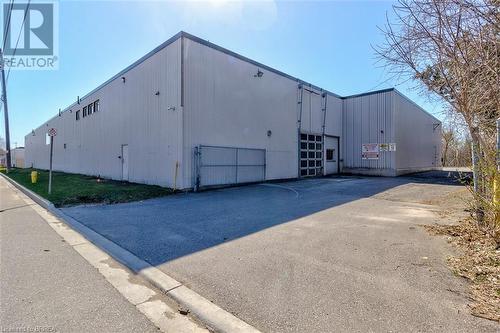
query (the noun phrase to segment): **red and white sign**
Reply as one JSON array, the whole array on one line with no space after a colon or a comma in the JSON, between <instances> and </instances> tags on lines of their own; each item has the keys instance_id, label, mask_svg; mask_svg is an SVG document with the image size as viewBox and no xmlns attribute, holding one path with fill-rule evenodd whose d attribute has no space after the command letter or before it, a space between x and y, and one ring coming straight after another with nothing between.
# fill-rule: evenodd
<instances>
[{"instance_id":1,"label":"red and white sign","mask_svg":"<svg viewBox=\"0 0 500 333\"><path fill-rule=\"evenodd\" d=\"M362 159L378 159L379 157L380 147L379 149L379 144L375 143L368 143L366 144L362 144Z\"/></svg>"},{"instance_id":2,"label":"red and white sign","mask_svg":"<svg viewBox=\"0 0 500 333\"><path fill-rule=\"evenodd\" d=\"M53 137L57 135L57 132L55 128L50 128L48 131L48 136L52 136Z\"/></svg>"}]
</instances>

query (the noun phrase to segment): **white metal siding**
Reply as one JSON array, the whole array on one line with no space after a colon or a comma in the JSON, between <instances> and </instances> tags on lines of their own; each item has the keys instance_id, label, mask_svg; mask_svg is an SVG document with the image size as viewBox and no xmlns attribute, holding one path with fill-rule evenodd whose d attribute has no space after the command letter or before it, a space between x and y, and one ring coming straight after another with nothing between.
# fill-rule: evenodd
<instances>
[{"instance_id":1,"label":"white metal siding","mask_svg":"<svg viewBox=\"0 0 500 333\"><path fill-rule=\"evenodd\" d=\"M297 82L263 69L259 69L264 73L262 77L254 77L259 68L254 65L191 40L185 39L184 94L185 123L184 138L184 183L193 186L193 148L198 145L208 145L266 149L266 179L291 178L297 176L297 127L296 123L297 97ZM272 135L268 138L267 131L271 131Z\"/></svg>"},{"instance_id":2,"label":"white metal siding","mask_svg":"<svg viewBox=\"0 0 500 333\"><path fill-rule=\"evenodd\" d=\"M395 95L396 139L397 144L396 165L399 174L415 171L423 170L440 166L441 152L441 130L440 121L424 111L419 107L405 97L396 92Z\"/></svg>"},{"instance_id":3,"label":"white metal siding","mask_svg":"<svg viewBox=\"0 0 500 333\"><path fill-rule=\"evenodd\" d=\"M189 39L185 39L184 80L184 180L187 187L193 186L194 175L193 158L193 148L198 145L208 145L266 149L266 180L298 177L298 142L297 129L298 111L297 102L298 82L238 58ZM321 134L324 120L322 106L321 90L304 85L308 89L317 93L304 92L303 97L301 130L305 132ZM342 123L341 99L329 93L328 98L325 133L331 135L340 136ZM255 77L259 69L263 73L263 77ZM272 132L271 136L266 135L268 131Z\"/></svg>"},{"instance_id":4,"label":"white metal siding","mask_svg":"<svg viewBox=\"0 0 500 333\"><path fill-rule=\"evenodd\" d=\"M44 169L48 169L49 146L45 144L45 134L50 127L57 128L54 153L54 170L100 176L115 179L121 179L121 162L118 157L121 153L121 144L129 144L129 181L136 182L172 186L175 172L176 161L181 162L182 158L180 149L182 134L180 99L180 40L177 40L150 57L124 74L125 82L119 77L105 85L81 101L80 105L74 105L35 130L34 135L29 134L25 137L26 155L26 165ZM77 121L75 119L75 112L98 98L100 102L100 111ZM173 106L176 110L167 110ZM160 95L154 95L158 90Z\"/></svg>"},{"instance_id":5,"label":"white metal siding","mask_svg":"<svg viewBox=\"0 0 500 333\"><path fill-rule=\"evenodd\" d=\"M343 99L343 131L342 146L344 147L343 158L343 167L350 171L357 171L355 169L370 169L379 170L379 174L388 174L395 169L395 152L381 152L378 160L363 160L361 152L363 143L392 143L396 141L396 136L394 128L394 123L393 100L394 91L386 91L384 92L370 94L349 98ZM373 171L375 175L378 171Z\"/></svg>"}]
</instances>

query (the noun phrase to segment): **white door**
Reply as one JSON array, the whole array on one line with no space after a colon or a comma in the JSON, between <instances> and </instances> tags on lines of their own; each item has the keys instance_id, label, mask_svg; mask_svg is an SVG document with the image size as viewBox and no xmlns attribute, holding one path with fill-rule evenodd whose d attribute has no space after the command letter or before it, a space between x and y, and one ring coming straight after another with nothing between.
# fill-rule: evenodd
<instances>
[{"instance_id":1,"label":"white door","mask_svg":"<svg viewBox=\"0 0 500 333\"><path fill-rule=\"evenodd\" d=\"M324 154L325 158L325 175L335 174L339 173L339 142L337 137L332 137L326 136L324 143L325 150Z\"/></svg>"},{"instance_id":2,"label":"white door","mask_svg":"<svg viewBox=\"0 0 500 333\"><path fill-rule=\"evenodd\" d=\"M127 182L129 179L129 158L128 145L122 145L122 152L121 156L122 166L122 180L126 180Z\"/></svg>"}]
</instances>

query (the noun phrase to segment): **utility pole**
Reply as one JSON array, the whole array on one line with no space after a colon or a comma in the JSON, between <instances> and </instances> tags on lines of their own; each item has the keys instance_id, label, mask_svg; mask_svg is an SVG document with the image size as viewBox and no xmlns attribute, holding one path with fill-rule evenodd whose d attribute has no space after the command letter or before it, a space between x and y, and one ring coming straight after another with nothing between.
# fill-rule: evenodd
<instances>
[{"instance_id":1,"label":"utility pole","mask_svg":"<svg viewBox=\"0 0 500 333\"><path fill-rule=\"evenodd\" d=\"M0 47L0 61L2 81L2 98L4 109L4 114L6 145L6 166L7 172L11 169L11 162L10 139L9 121L8 114L8 106L7 99L6 84L4 66L4 62L3 51Z\"/></svg>"}]
</instances>

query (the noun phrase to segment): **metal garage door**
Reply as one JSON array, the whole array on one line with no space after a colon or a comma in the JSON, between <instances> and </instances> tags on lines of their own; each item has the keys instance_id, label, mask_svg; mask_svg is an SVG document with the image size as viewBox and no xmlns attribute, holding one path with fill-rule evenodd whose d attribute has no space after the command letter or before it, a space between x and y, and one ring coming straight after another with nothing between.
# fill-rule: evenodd
<instances>
[{"instance_id":1,"label":"metal garage door","mask_svg":"<svg viewBox=\"0 0 500 333\"><path fill-rule=\"evenodd\" d=\"M265 181L265 169L266 165L265 161L266 153L265 149L257 149L233 147L226 147L201 145L195 148L194 159L195 157L195 189L208 186L227 185Z\"/></svg>"}]
</instances>

